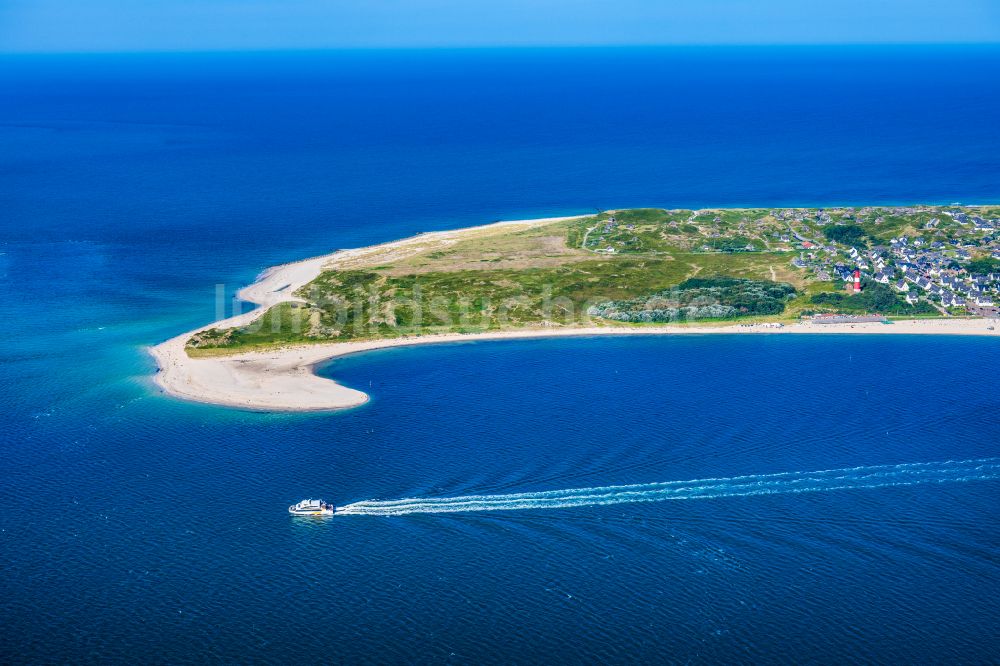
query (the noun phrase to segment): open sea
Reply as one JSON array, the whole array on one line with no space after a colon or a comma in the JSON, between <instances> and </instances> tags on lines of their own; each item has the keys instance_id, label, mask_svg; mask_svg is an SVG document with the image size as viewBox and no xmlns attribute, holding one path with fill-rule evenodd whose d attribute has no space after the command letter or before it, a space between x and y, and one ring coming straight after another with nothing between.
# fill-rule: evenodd
<instances>
[{"instance_id":1,"label":"open sea","mask_svg":"<svg viewBox=\"0 0 1000 666\"><path fill-rule=\"evenodd\" d=\"M322 372L373 396L366 406L338 414L261 414L177 401L158 393L145 347L215 318L217 284L230 294L272 264L437 229L606 208L1000 202L1000 47L803 48L785 47L0 57L0 663L996 663L1000 658L1000 352L996 339L932 337L698 337L508 341L387 350L340 359ZM352 505L352 514L324 521L292 519L285 507L310 495Z\"/></svg>"}]
</instances>

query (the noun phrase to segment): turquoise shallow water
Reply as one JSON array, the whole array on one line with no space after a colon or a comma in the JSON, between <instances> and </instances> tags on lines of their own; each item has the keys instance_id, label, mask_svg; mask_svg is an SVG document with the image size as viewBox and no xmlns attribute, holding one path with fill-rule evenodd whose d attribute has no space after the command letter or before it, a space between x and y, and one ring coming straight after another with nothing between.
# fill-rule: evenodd
<instances>
[{"instance_id":1,"label":"turquoise shallow water","mask_svg":"<svg viewBox=\"0 0 1000 666\"><path fill-rule=\"evenodd\" d=\"M213 318L217 283L231 292L269 264L431 229L608 206L998 200L997 50L679 50L35 59L5 58L0 73L0 315L5 328L0 353L0 652L4 661L609 662L991 661L997 652L1000 482L991 479L1000 441L996 379L1000 351L993 340L913 337L705 337L509 341L388 350L339 360L322 371L372 395L366 407L338 414L256 414L178 402L157 394L143 347ZM311 494L342 503L523 494L532 502L594 487L580 502L544 502L523 509L347 516L324 522L291 520L284 507ZM693 500L599 504L591 496L673 489L675 480Z\"/></svg>"}]
</instances>

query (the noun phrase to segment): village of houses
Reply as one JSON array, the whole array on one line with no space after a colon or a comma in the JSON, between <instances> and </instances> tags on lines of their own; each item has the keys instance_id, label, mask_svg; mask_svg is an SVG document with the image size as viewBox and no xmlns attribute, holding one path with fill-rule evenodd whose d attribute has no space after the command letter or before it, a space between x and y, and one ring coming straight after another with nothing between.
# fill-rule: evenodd
<instances>
[{"instance_id":1,"label":"village of houses","mask_svg":"<svg viewBox=\"0 0 1000 666\"><path fill-rule=\"evenodd\" d=\"M781 241L800 243L801 253L791 262L797 267L813 271L817 279L824 281L839 280L853 284L858 269L862 276L891 287L912 304L925 300L945 315L997 316L1000 303L1000 271L973 274L965 267L973 258L986 256L1000 260L1000 219L989 219L970 211L942 210L921 225L919 232L894 236L886 243L862 249L828 241L808 238L791 226L798 221L823 225L847 223L854 218L849 209L837 209L841 216L836 222L828 212L817 211L814 220L806 218L803 210L773 211L771 216L789 222L789 236L782 236ZM927 209L897 208L890 211L897 216L910 216ZM862 208L857 217L868 212Z\"/></svg>"},{"instance_id":2,"label":"village of houses","mask_svg":"<svg viewBox=\"0 0 1000 666\"><path fill-rule=\"evenodd\" d=\"M581 247L597 254L670 253L672 241L686 228L709 242L692 241L691 249L697 252L777 252L795 254L791 263L821 282L843 281L852 293L857 270L863 281L871 280L888 286L909 304L925 302L945 316L970 316L998 317L1000 309L1000 206L953 206L796 208L784 209L727 209L683 210L641 209L614 211L588 227L582 237ZM861 243L831 241L830 229L853 227L865 237ZM721 250L714 244L723 239L739 239L747 244ZM970 271L968 265L982 266L984 257L995 260L986 272ZM661 238L644 232L666 229Z\"/></svg>"}]
</instances>

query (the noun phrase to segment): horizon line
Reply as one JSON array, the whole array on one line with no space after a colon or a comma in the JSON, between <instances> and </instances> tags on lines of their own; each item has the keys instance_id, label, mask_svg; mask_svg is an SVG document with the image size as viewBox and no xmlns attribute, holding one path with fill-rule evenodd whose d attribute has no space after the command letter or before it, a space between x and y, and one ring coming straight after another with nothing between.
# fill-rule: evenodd
<instances>
[{"instance_id":1,"label":"horizon line","mask_svg":"<svg viewBox=\"0 0 1000 666\"><path fill-rule=\"evenodd\" d=\"M440 45L403 45L397 46L383 45L233 48L226 47L187 49L182 48L83 50L0 50L0 56L174 55L229 54L286 54L396 51L400 52L495 51L623 50L668 49L772 49L790 48L801 49L875 48L884 49L1000 47L1000 40L959 42L955 41L839 42L709 42L630 44L618 43L596 44L526 44Z\"/></svg>"}]
</instances>

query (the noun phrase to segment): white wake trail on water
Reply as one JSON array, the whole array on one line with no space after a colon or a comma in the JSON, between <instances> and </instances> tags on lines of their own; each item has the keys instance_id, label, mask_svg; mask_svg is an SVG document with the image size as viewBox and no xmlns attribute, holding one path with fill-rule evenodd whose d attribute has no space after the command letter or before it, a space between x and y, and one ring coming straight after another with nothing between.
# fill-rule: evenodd
<instances>
[{"instance_id":1,"label":"white wake trail on water","mask_svg":"<svg viewBox=\"0 0 1000 666\"><path fill-rule=\"evenodd\" d=\"M395 516L417 514L548 509L673 500L704 499L828 491L1000 479L1000 457L970 460L871 466L815 471L804 471L641 484L491 495L475 495L439 498L413 498L393 500L366 500L338 507L337 515Z\"/></svg>"}]
</instances>

